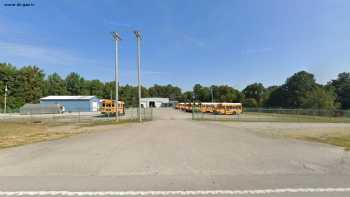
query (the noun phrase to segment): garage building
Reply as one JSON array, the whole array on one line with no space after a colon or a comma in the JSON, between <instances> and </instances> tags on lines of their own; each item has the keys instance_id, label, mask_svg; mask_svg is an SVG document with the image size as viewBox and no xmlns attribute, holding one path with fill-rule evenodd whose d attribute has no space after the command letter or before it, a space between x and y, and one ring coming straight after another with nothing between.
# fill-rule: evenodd
<instances>
[{"instance_id":1,"label":"garage building","mask_svg":"<svg viewBox=\"0 0 350 197\"><path fill-rule=\"evenodd\" d=\"M154 108L165 107L169 105L169 98L141 98L141 106L145 108Z\"/></svg>"},{"instance_id":2,"label":"garage building","mask_svg":"<svg viewBox=\"0 0 350 197\"><path fill-rule=\"evenodd\" d=\"M46 105L59 104L63 106L64 106L64 111L67 112L94 112L98 111L99 101L97 97L95 96L46 96L48 97L41 98L40 101L40 105Z\"/></svg>"}]
</instances>

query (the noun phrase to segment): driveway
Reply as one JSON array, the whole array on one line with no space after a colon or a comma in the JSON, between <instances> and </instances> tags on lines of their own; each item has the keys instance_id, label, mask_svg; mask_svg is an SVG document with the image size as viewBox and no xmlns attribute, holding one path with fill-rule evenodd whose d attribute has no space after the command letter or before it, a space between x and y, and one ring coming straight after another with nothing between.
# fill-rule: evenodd
<instances>
[{"instance_id":1,"label":"driveway","mask_svg":"<svg viewBox=\"0 0 350 197\"><path fill-rule=\"evenodd\" d=\"M189 191L195 193L154 193L154 195L238 195L247 190L246 195L257 195L253 191L268 189L275 189L261 195L278 196L306 196L349 196L350 186L350 154L342 149L334 146L287 139L272 138L268 136L259 134L260 123L231 123L196 121L192 121L189 114L168 109L155 111L155 120L150 122L125 124L115 126L99 127L100 131L71 137L66 139L52 141L5 149L0 151L0 186L2 192L19 191L50 191L54 190L61 191L83 192L90 191L140 191L144 192L155 191ZM149 195L152 193L115 193L115 195ZM339 188L345 191L323 191L324 188ZM301 189L298 193L287 190L275 190L276 189ZM322 188L311 193L308 188ZM270 124L281 124L282 130L286 125L279 123L266 123ZM0 192L0 196L11 194ZM210 191L220 193L199 193ZM218 191L227 191L222 193Z\"/></svg>"}]
</instances>

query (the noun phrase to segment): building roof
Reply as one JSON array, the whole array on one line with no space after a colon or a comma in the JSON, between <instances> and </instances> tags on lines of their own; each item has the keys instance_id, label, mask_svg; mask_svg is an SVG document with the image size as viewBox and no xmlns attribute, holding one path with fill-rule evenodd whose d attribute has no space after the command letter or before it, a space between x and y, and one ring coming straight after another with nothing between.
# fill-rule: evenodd
<instances>
[{"instance_id":1,"label":"building roof","mask_svg":"<svg viewBox=\"0 0 350 197\"><path fill-rule=\"evenodd\" d=\"M96 99L96 96L49 96L45 97L40 99L41 100L87 100Z\"/></svg>"},{"instance_id":2,"label":"building roof","mask_svg":"<svg viewBox=\"0 0 350 197\"><path fill-rule=\"evenodd\" d=\"M140 99L142 100L140 101L145 102L149 101L164 102L169 102L169 98L165 98L155 97L145 97Z\"/></svg>"}]
</instances>

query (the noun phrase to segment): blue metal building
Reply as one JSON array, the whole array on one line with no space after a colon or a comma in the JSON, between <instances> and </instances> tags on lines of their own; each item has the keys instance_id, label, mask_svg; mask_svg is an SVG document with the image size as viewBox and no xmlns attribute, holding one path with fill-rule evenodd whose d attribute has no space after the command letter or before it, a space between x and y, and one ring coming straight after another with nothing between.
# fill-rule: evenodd
<instances>
[{"instance_id":1,"label":"blue metal building","mask_svg":"<svg viewBox=\"0 0 350 197\"><path fill-rule=\"evenodd\" d=\"M42 105L46 105L59 104L64 106L64 111L67 112L94 112L98 111L99 103L98 104L99 100L96 96L48 96L40 99L40 104Z\"/></svg>"}]
</instances>

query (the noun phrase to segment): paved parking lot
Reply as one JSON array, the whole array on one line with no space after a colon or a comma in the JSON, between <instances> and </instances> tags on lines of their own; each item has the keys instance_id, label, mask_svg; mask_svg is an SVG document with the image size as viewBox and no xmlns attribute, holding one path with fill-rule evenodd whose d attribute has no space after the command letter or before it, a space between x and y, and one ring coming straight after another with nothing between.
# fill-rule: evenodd
<instances>
[{"instance_id":1,"label":"paved parking lot","mask_svg":"<svg viewBox=\"0 0 350 197\"><path fill-rule=\"evenodd\" d=\"M226 190L233 191L288 188L350 188L350 154L342 149L331 145L286 139L273 138L258 133L259 128L277 127L281 129L286 128L300 127L299 123L295 124L289 123L238 123L195 121L190 120L191 114L180 112L170 109L154 111L155 120L139 124L135 123L112 126L101 126L101 131L75 136L65 139L34 144L0 150L0 191L16 191L20 190L45 191L59 190L70 191L202 191L213 191ZM287 196L349 196L350 192L326 192L312 193L298 192ZM314 123L312 127L327 129L330 124ZM268 193L269 196L285 196L285 193ZM340 127L350 128L349 124L339 124ZM192 195L204 195L199 192ZM234 195L224 193L216 195ZM181 193L165 195L182 195Z\"/></svg>"}]
</instances>

